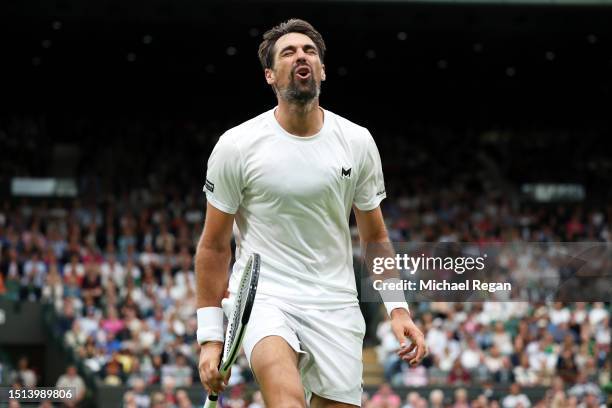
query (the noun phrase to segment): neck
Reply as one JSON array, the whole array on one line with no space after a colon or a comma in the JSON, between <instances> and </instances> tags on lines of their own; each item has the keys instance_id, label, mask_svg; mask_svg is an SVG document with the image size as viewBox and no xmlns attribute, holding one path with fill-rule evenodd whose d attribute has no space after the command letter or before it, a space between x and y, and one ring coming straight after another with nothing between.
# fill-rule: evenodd
<instances>
[{"instance_id":1,"label":"neck","mask_svg":"<svg viewBox=\"0 0 612 408\"><path fill-rule=\"evenodd\" d=\"M278 98L278 107L275 112L276 119L283 129L294 135L304 137L314 135L320 131L323 125L324 120L322 111L319 107L318 97L305 104L297 104Z\"/></svg>"}]
</instances>

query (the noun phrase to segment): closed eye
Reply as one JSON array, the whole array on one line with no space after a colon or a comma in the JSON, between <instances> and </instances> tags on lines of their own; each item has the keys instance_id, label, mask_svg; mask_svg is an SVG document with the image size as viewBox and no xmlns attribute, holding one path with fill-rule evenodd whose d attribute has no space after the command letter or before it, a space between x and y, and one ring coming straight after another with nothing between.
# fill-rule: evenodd
<instances>
[{"instance_id":1,"label":"closed eye","mask_svg":"<svg viewBox=\"0 0 612 408\"><path fill-rule=\"evenodd\" d=\"M315 55L317 54L317 50L315 46L311 45L305 45L304 48L305 52L311 54Z\"/></svg>"},{"instance_id":2,"label":"closed eye","mask_svg":"<svg viewBox=\"0 0 612 408\"><path fill-rule=\"evenodd\" d=\"M290 56L294 54L296 50L295 46L287 46L287 47L282 50L281 49L280 56L283 57ZM318 55L318 51L316 47L312 44L308 44L304 46L303 47L304 52L310 55Z\"/></svg>"}]
</instances>

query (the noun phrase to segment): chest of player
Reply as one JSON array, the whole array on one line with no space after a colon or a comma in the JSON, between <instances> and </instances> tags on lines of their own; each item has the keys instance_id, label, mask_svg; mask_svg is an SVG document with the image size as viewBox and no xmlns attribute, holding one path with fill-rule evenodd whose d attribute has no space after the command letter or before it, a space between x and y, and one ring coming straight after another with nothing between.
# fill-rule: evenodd
<instances>
[{"instance_id":1,"label":"chest of player","mask_svg":"<svg viewBox=\"0 0 612 408\"><path fill-rule=\"evenodd\" d=\"M326 141L320 140L304 142L287 141L282 140L272 144L253 160L248 161L245 169L246 183L246 189L245 194L256 200L271 200L289 203L294 202L318 204L327 204L351 202L354 195L357 177L357 170L350 150L332 140Z\"/></svg>"}]
</instances>

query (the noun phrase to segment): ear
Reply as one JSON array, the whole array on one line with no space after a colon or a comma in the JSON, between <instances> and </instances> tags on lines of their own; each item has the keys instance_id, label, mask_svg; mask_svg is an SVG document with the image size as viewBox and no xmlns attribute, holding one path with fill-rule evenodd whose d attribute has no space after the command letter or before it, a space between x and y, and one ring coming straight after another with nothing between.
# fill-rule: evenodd
<instances>
[{"instance_id":1,"label":"ear","mask_svg":"<svg viewBox=\"0 0 612 408\"><path fill-rule=\"evenodd\" d=\"M269 68L267 68L264 70L266 81L269 85L273 85L275 82L275 75L273 70Z\"/></svg>"},{"instance_id":2,"label":"ear","mask_svg":"<svg viewBox=\"0 0 612 408\"><path fill-rule=\"evenodd\" d=\"M321 69L322 70L321 75L321 80L324 81L325 81L326 77L325 66L326 65L322 64Z\"/></svg>"}]
</instances>

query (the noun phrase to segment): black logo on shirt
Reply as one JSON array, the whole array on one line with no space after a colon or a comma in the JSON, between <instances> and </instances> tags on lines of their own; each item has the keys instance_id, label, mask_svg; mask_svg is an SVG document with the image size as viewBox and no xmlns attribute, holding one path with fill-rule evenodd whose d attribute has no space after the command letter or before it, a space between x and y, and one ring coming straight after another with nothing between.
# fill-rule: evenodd
<instances>
[{"instance_id":1,"label":"black logo on shirt","mask_svg":"<svg viewBox=\"0 0 612 408\"><path fill-rule=\"evenodd\" d=\"M214 192L214 183L213 183L207 179L206 178L205 184L205 188L208 190L212 193Z\"/></svg>"},{"instance_id":2,"label":"black logo on shirt","mask_svg":"<svg viewBox=\"0 0 612 408\"><path fill-rule=\"evenodd\" d=\"M349 179L351 176L351 172L352 168L344 169L346 168L342 167L341 172L341 178L345 179Z\"/></svg>"}]
</instances>

